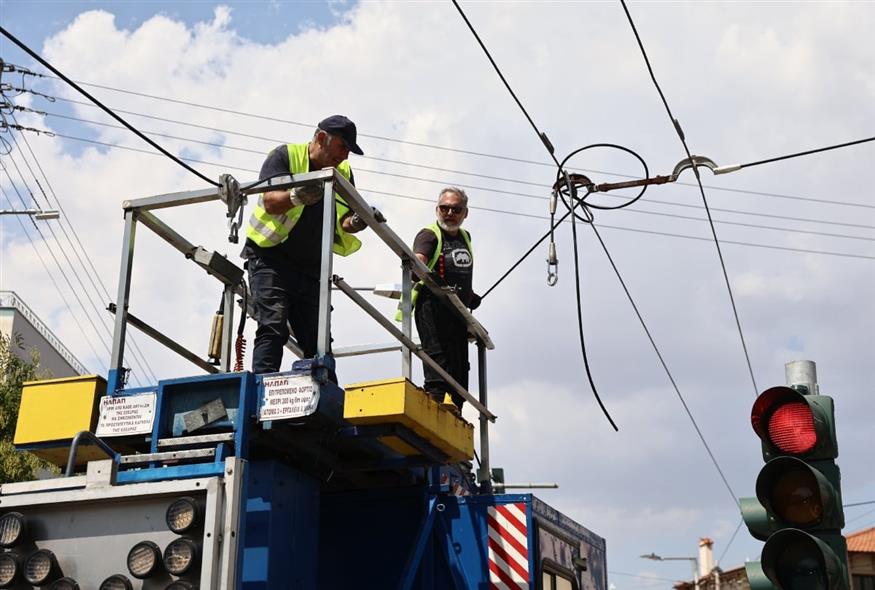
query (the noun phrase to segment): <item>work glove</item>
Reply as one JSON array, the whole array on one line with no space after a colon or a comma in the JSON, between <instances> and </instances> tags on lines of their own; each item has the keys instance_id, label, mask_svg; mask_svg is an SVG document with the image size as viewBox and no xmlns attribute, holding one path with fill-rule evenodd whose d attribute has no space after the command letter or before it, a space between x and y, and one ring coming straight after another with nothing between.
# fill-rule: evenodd
<instances>
[{"instance_id":1,"label":"work glove","mask_svg":"<svg viewBox=\"0 0 875 590\"><path fill-rule=\"evenodd\" d=\"M322 186L317 184L313 184L294 188L290 190L290 201L293 206L306 205L311 205L317 203L323 198L324 192Z\"/></svg>"},{"instance_id":2,"label":"work glove","mask_svg":"<svg viewBox=\"0 0 875 590\"><path fill-rule=\"evenodd\" d=\"M469 308L472 310L476 310L480 305L482 301L482 297L472 292L469 304Z\"/></svg>"},{"instance_id":3,"label":"work glove","mask_svg":"<svg viewBox=\"0 0 875 590\"><path fill-rule=\"evenodd\" d=\"M351 218L350 222L354 231L360 231L364 229L368 226L365 221L358 213L354 213ZM371 207L372 212L377 222L385 224L386 220L382 213L375 207Z\"/></svg>"}]
</instances>

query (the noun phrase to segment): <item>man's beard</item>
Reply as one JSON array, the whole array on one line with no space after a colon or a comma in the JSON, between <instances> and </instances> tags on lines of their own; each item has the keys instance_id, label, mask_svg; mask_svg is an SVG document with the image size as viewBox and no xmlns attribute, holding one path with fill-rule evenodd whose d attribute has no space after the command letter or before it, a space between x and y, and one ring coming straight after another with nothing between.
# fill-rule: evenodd
<instances>
[{"instance_id":1,"label":"man's beard","mask_svg":"<svg viewBox=\"0 0 875 590\"><path fill-rule=\"evenodd\" d=\"M437 223L441 229L445 231L454 232L458 231L461 226L463 222L463 220L456 224L452 224L447 222L440 218L438 218Z\"/></svg>"}]
</instances>

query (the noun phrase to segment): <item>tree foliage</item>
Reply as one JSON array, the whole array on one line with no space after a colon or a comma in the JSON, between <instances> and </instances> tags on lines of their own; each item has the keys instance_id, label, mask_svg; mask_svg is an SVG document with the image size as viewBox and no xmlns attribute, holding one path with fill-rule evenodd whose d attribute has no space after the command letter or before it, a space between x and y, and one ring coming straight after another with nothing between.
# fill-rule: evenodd
<instances>
[{"instance_id":1,"label":"tree foliage","mask_svg":"<svg viewBox=\"0 0 875 590\"><path fill-rule=\"evenodd\" d=\"M22 384L27 381L51 377L46 372L39 369L39 352L34 348L27 350L18 334L8 337L0 332L0 483L5 483L35 479L39 470L55 470L55 468L30 453L16 450L12 443L16 425L22 390ZM25 359L18 355L18 351L27 353Z\"/></svg>"}]
</instances>

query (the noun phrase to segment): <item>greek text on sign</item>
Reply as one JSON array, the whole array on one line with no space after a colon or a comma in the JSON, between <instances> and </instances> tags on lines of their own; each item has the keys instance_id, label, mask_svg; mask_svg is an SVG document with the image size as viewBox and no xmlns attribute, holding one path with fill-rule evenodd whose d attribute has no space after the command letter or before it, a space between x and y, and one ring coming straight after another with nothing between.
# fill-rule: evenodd
<instances>
[{"instance_id":1,"label":"greek text on sign","mask_svg":"<svg viewBox=\"0 0 875 590\"><path fill-rule=\"evenodd\" d=\"M319 387L310 375L287 375L263 378L263 397L259 413L259 421L267 421L305 417L314 413L318 407L319 397Z\"/></svg>"},{"instance_id":2,"label":"greek text on sign","mask_svg":"<svg viewBox=\"0 0 875 590\"><path fill-rule=\"evenodd\" d=\"M124 436L151 433L155 411L156 399L156 392L147 393L124 396L105 396L100 399L100 416L95 434L100 437Z\"/></svg>"}]
</instances>

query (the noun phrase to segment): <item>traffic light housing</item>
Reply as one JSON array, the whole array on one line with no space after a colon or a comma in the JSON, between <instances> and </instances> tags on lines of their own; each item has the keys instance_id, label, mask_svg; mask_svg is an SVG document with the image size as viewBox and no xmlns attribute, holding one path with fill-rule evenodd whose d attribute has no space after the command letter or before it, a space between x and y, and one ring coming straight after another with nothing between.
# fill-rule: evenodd
<instances>
[{"instance_id":1,"label":"traffic light housing","mask_svg":"<svg viewBox=\"0 0 875 590\"><path fill-rule=\"evenodd\" d=\"M793 387L778 386L764 391L755 401L751 414L752 427L762 442L762 454L766 463L756 479L756 498L741 498L742 516L752 535L765 543L760 561L748 564L747 569L752 590L848 590L847 547L840 530L844 527L839 468L835 463L838 453L832 398L811 393L810 386L800 385Z\"/></svg>"}]
</instances>

